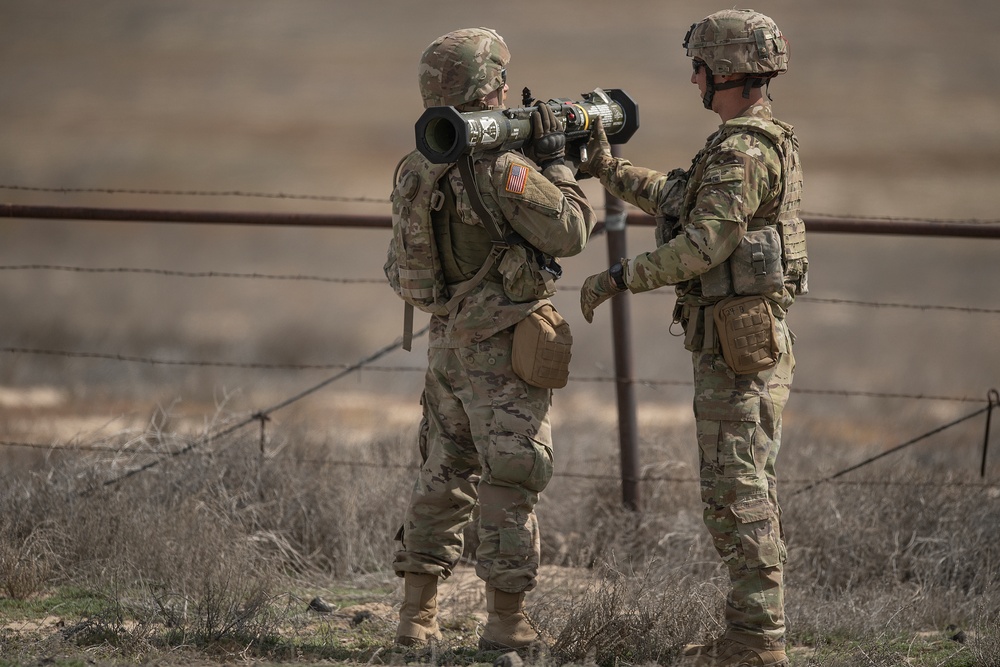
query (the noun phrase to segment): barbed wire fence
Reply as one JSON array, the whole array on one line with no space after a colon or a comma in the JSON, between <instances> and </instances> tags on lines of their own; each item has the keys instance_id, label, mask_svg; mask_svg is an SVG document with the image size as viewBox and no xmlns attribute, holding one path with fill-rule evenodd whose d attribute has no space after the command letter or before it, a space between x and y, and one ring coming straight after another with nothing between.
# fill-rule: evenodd
<instances>
[{"instance_id":1,"label":"barbed wire fence","mask_svg":"<svg viewBox=\"0 0 1000 667\"><path fill-rule=\"evenodd\" d=\"M822 484L869 485L903 484L981 488L995 488L998 484L985 481L993 409L1000 406L1000 396L996 389L989 389L984 406L823 478L784 481L802 485L790 495L804 493ZM259 424L262 466L265 460L266 425L272 414L361 369L385 373L424 372L425 368L414 366L377 366L373 363L402 346L398 340L351 364L282 364L204 359L167 359L102 351L15 347L0 347L0 354L79 358L152 365L233 368L253 370L338 370L335 374L267 408L255 411L246 417L193 440L181 448L156 456L146 463L127 470L103 482L101 486L111 486L255 424ZM985 422L980 482L944 481L842 480L843 476L984 414ZM385 279L351 278L290 274L269 274L211 271L196 272L144 267L89 267L48 264L0 265L0 272L39 271L103 274L136 274L195 279L224 279L314 282L333 284L385 284ZM228 191L101 188L50 188L0 184L0 189L52 194L149 195L195 197L236 197L387 204L390 200L377 198ZM947 311L971 315L997 315L1000 309L964 306L800 297L798 302L882 309L901 309L925 311ZM793 387L792 393L968 403L984 403L983 397ZM879 223L914 222L963 229L962 235L968 235L969 225L1000 229L999 220L977 220L907 219L883 217L820 216L825 219L868 220ZM63 445L0 440L0 447L38 449L47 451L117 453L117 448L83 444ZM295 458L294 462L327 466L416 468L416 464L392 464L345 460ZM621 478L622 482L659 482L698 483L698 478L643 475L636 479ZM691 386L693 382L645 378L632 380L638 386ZM564 472L557 472L556 476L574 479L617 480L617 475ZM607 376L573 377L573 382L616 383L618 378ZM560 285L561 291L579 291L579 286ZM10 209L7 217L16 217L20 209ZM652 291L649 296L667 296L664 291ZM414 336L427 333L426 327Z\"/></svg>"}]
</instances>

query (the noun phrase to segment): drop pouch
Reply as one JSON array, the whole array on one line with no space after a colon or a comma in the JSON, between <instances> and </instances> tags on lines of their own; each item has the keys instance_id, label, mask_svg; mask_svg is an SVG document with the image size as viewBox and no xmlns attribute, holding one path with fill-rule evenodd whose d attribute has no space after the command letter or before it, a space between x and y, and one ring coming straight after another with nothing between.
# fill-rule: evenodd
<instances>
[{"instance_id":1,"label":"drop pouch","mask_svg":"<svg viewBox=\"0 0 1000 667\"><path fill-rule=\"evenodd\" d=\"M536 387L552 389L565 387L568 381L569 367L571 356L572 336L569 325L550 303L545 303L514 326L512 361L514 372L527 383Z\"/></svg>"},{"instance_id":2,"label":"drop pouch","mask_svg":"<svg viewBox=\"0 0 1000 667\"><path fill-rule=\"evenodd\" d=\"M724 359L731 369L738 374L755 373L773 367L777 362L779 353L776 322L768 300L762 296L738 296L724 299L714 306L714 322Z\"/></svg>"}]
</instances>

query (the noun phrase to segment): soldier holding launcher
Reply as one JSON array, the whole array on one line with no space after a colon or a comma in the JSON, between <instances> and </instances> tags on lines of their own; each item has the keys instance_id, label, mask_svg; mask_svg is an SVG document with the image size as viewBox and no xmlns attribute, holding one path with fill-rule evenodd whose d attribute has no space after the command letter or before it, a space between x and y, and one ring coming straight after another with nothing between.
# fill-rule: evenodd
<instances>
[{"instance_id":1,"label":"soldier holding launcher","mask_svg":"<svg viewBox=\"0 0 1000 667\"><path fill-rule=\"evenodd\" d=\"M586 280L581 291L581 308L589 323L598 304L625 290L636 293L674 284L678 296L672 323L683 330L685 348L692 353L695 389L694 402L705 523L733 584L726 603L726 632L712 643L687 647L683 664L736 667L787 666L784 642L783 568L786 558L776 486L775 463L780 444L782 410L788 398L795 363L792 348L794 338L784 318L796 295L806 293L807 262L804 225L799 215L802 180L797 141L791 126L774 118L763 87L788 68L788 44L772 19L751 10L722 10L693 25L683 42L693 66L690 82L698 87L703 105L723 121L688 168L663 173L634 166L626 160L613 157L599 122L588 146L589 158L580 169L597 177L611 193L657 217L656 248L620 262Z\"/></svg>"}]
</instances>

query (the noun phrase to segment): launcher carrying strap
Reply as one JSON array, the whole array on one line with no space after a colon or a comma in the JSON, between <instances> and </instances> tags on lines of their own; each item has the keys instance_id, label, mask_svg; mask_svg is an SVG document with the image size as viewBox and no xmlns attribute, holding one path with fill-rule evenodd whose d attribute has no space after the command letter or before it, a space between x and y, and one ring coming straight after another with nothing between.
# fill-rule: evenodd
<instances>
[{"instance_id":1,"label":"launcher carrying strap","mask_svg":"<svg viewBox=\"0 0 1000 667\"><path fill-rule=\"evenodd\" d=\"M480 218L492 238L494 245L505 246L509 245L493 215L485 205L474 174L472 154L465 154L458 162L459 170L473 209Z\"/></svg>"}]
</instances>

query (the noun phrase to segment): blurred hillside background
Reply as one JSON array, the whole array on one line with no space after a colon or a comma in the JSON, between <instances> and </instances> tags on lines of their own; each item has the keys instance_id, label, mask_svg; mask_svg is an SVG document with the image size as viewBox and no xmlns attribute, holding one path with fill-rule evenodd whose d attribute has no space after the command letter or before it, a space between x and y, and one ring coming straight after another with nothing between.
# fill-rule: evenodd
<instances>
[{"instance_id":1,"label":"blurred hillside background","mask_svg":"<svg viewBox=\"0 0 1000 667\"><path fill-rule=\"evenodd\" d=\"M717 117L702 108L681 43L688 25L721 7L713 3L675 0L504 2L377 0L366 2L227 0L0 0L0 202L121 207L386 214L392 168L413 145L413 123L422 111L416 83L417 58L429 41L456 27L496 27L513 51L508 77L514 99L525 85L539 97L572 97L599 86L623 88L641 105L641 128L622 153L640 165L665 170L686 165L717 125ZM0 223L0 266L42 265L295 275L371 280L356 284L181 277L23 269L0 271L1 347L67 350L157 358L272 364L348 364L392 342L401 333L402 305L381 280L387 230L264 228L3 219ZM1000 218L1000 50L1000 3L984 0L840 0L759 0L750 6L773 17L791 41L791 68L770 86L777 116L798 128L805 171L804 211L820 214L990 220ZM260 408L332 373L137 364L23 354L0 355L0 424L4 437L67 441L122 428L132 414L145 421L156 405L189 412L198 421L222 402L235 411ZM997 314L864 307L803 301L789 315L798 339L796 388L982 398L1000 382ZM814 234L810 238L812 298L1000 309L997 241ZM787 415L790 440L836 430L843 441L885 446L970 410L969 404L805 395L794 396ZM662 419L689 429L690 365L680 342L666 333L673 301L669 290L632 298L637 377L678 383L639 388L644 444L656 439ZM280 415L336 429L410 429L416 424L420 371L364 372L328 387L304 412ZM568 289L555 298L575 332L574 375L585 379L612 373L609 308L588 326L579 314L576 291ZM613 454L613 384L577 381L556 397L555 423L601 419ZM565 261L565 286L578 286L586 275L608 266L604 240L598 236L582 256ZM119 189L309 195L335 199L108 193ZM421 340L411 353L395 352L379 363L391 367L421 367ZM651 228L629 231L630 253L652 247ZM602 205L603 192L590 181L585 188ZM98 190L66 194L29 188Z\"/></svg>"}]
</instances>

